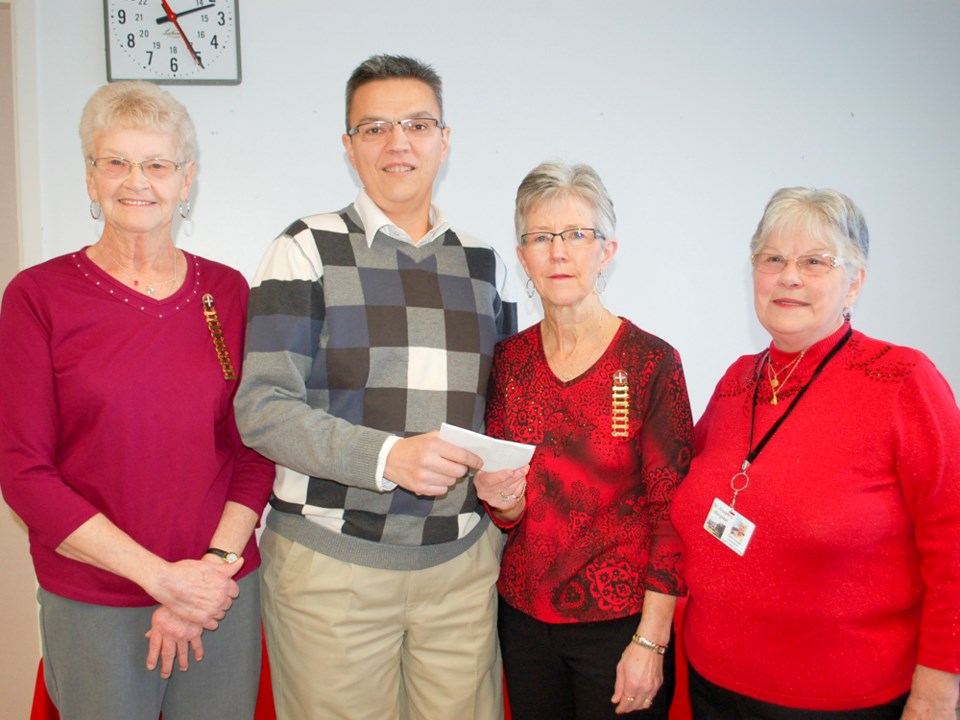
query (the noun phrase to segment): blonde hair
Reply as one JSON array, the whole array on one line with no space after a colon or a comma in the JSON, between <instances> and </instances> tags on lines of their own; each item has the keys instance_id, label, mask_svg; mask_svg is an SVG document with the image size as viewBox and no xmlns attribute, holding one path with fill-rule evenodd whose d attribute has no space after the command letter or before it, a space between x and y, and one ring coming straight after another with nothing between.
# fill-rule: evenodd
<instances>
[{"instance_id":1,"label":"blonde hair","mask_svg":"<svg viewBox=\"0 0 960 720\"><path fill-rule=\"evenodd\" d=\"M869 248L869 234L862 212L849 197L836 190L799 187L781 189L775 192L766 207L751 241L750 250L752 255L760 251L768 238L775 232L788 228L798 228L811 237L819 239L828 244L838 256L844 260L844 266L851 277L866 267Z\"/></svg>"},{"instance_id":2,"label":"blonde hair","mask_svg":"<svg viewBox=\"0 0 960 720\"><path fill-rule=\"evenodd\" d=\"M195 126L185 107L168 92L151 83L143 81L118 81L100 87L88 100L83 110L79 130L84 157L91 158L97 137L103 133L118 128L131 128L172 135L178 141L180 157L170 159L179 162L195 160L198 151Z\"/></svg>"},{"instance_id":3,"label":"blonde hair","mask_svg":"<svg viewBox=\"0 0 960 720\"><path fill-rule=\"evenodd\" d=\"M606 188L597 173L591 166L584 164L569 165L562 162L544 162L529 172L519 186L516 194L515 215L515 228L518 242L526 230L526 215L533 206L542 201L568 196L580 198L594 208L596 229L604 239L614 238L616 219L613 203Z\"/></svg>"}]
</instances>

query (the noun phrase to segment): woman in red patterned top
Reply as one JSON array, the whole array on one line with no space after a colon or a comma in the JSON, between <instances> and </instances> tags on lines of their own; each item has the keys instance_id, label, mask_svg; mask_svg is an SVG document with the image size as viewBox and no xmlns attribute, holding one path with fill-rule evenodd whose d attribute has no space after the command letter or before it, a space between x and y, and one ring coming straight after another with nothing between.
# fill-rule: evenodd
<instances>
[{"instance_id":1,"label":"woman in red patterned top","mask_svg":"<svg viewBox=\"0 0 960 720\"><path fill-rule=\"evenodd\" d=\"M682 548L670 524L669 501L691 462L692 422L681 360L673 347L605 309L600 296L607 281L602 273L616 252L614 207L599 177L589 166L545 163L532 170L518 188L516 214L519 259L528 275L528 295L540 294L545 320L501 343L495 351L485 426L490 436L537 445L524 486L517 473L478 473L477 488L497 524L509 531L498 586L500 596L499 631L511 708L518 719L608 718L645 709L644 717L666 718L673 690L673 657L668 651L675 598L685 590L678 568Z\"/></svg>"}]
</instances>

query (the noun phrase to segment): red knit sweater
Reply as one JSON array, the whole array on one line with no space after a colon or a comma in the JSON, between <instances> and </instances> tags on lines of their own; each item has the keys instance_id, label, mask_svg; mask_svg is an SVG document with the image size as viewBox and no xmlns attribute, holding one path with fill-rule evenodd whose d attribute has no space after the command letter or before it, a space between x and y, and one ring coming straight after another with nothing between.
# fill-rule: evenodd
<instances>
[{"instance_id":1,"label":"red knit sweater","mask_svg":"<svg viewBox=\"0 0 960 720\"><path fill-rule=\"evenodd\" d=\"M499 591L509 605L544 622L563 623L607 620L639 613L646 588L667 594L681 594L684 588L677 568L682 548L669 520L669 503L690 462L692 444L692 422L682 366L675 349L625 320L605 352L593 366L578 377L564 383L551 372L544 355L539 324L500 343L495 356L487 407L487 432L494 437L538 445L528 474L526 514L511 529L502 560ZM629 426L623 438L612 433L612 389L617 371L626 373L629 401Z\"/></svg>"},{"instance_id":2,"label":"red knit sweater","mask_svg":"<svg viewBox=\"0 0 960 720\"><path fill-rule=\"evenodd\" d=\"M762 355L740 357L721 379L696 430L696 458L673 503L673 521L685 544L689 596L683 632L690 663L708 680L744 695L791 707L828 710L860 708L886 702L909 690L915 663L957 674L960 667L960 412L946 380L920 352L876 341L856 332L825 368L748 470L750 486L736 497L736 510L757 526L742 558L703 528L714 497L731 504L730 480L747 456L754 392L759 378L753 445L788 408L819 362L848 330L846 326L809 350L789 381L779 389L779 404L771 405L771 390ZM781 368L793 358L770 348L775 368Z\"/></svg>"}]
</instances>

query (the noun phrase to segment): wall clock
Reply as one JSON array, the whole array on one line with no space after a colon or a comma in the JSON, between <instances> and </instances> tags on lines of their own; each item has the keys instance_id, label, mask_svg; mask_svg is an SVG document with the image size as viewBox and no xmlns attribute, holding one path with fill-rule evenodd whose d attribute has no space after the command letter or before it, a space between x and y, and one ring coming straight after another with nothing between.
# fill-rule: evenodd
<instances>
[{"instance_id":1,"label":"wall clock","mask_svg":"<svg viewBox=\"0 0 960 720\"><path fill-rule=\"evenodd\" d=\"M241 77L238 7L239 0L104 0L104 17L108 81L140 79L166 84L239 84Z\"/></svg>"}]
</instances>

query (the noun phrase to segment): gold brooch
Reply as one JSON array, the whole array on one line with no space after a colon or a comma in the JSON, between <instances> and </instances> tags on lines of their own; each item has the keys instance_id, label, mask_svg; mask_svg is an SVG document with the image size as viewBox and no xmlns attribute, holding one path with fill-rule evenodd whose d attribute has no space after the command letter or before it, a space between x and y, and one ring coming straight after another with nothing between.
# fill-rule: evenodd
<instances>
[{"instance_id":1,"label":"gold brooch","mask_svg":"<svg viewBox=\"0 0 960 720\"><path fill-rule=\"evenodd\" d=\"M211 294L207 293L202 296L203 312L212 338L214 347L224 375L225 380L236 380L237 376L226 345L218 314L214 306L214 299Z\"/></svg>"},{"instance_id":2,"label":"gold brooch","mask_svg":"<svg viewBox=\"0 0 960 720\"><path fill-rule=\"evenodd\" d=\"M612 396L611 405L612 425L612 437L629 437L629 389L627 373L621 369L616 371L613 376Z\"/></svg>"}]
</instances>

